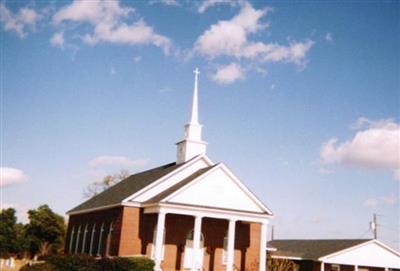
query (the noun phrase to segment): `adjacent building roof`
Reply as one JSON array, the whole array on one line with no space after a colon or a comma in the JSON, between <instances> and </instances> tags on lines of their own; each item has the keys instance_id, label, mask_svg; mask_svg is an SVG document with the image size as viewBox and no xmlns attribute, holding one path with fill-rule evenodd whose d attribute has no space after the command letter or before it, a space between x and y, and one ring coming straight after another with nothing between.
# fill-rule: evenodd
<instances>
[{"instance_id":1,"label":"adjacent building roof","mask_svg":"<svg viewBox=\"0 0 400 271\"><path fill-rule=\"evenodd\" d=\"M268 247L276 249L273 253L273 255L280 256L303 259L306 260L312 260L317 261L321 257L358 245L367 242L372 239L334 239L330 240L324 239L314 240L275 240L268 242Z\"/></svg>"},{"instance_id":2,"label":"adjacent building roof","mask_svg":"<svg viewBox=\"0 0 400 271\"><path fill-rule=\"evenodd\" d=\"M78 212L90 209L94 209L119 204L125 199L136 192L147 186L181 166L186 163L176 164L175 162L132 175L97 195L89 199L81 204L70 210L66 213Z\"/></svg>"}]
</instances>

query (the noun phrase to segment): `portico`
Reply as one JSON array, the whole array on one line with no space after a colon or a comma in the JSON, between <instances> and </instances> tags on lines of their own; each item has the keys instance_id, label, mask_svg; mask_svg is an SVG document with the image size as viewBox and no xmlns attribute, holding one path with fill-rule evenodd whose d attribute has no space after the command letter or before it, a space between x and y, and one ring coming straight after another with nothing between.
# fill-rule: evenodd
<instances>
[{"instance_id":1,"label":"portico","mask_svg":"<svg viewBox=\"0 0 400 271\"><path fill-rule=\"evenodd\" d=\"M157 213L157 219L156 234L154 247L155 251L153 254L156 265L155 270L159 271L163 270L162 266L163 256L164 237L164 230L166 230L166 235L169 235L168 230L172 231L174 229L166 229L165 223L167 214L183 215L193 217L193 247L189 248L185 247L184 254L184 268L194 271L203 270L204 248L200 246L201 241L203 221L206 218L218 219L227 221L227 245L226 250L227 256L224 264L227 271L240 270L237 265L235 268L235 241L239 238L236 232L236 226L237 222L250 223L256 223L260 225L260 240L258 249L259 257L258 270L262 271L266 271L266 260L267 228L270 217L269 215L252 214L229 210L217 209L192 206L187 206L168 204L159 204L145 207L144 212L146 214ZM190 253L191 259L188 263L188 255L185 253ZM207 239L207 234L203 237Z\"/></svg>"}]
</instances>

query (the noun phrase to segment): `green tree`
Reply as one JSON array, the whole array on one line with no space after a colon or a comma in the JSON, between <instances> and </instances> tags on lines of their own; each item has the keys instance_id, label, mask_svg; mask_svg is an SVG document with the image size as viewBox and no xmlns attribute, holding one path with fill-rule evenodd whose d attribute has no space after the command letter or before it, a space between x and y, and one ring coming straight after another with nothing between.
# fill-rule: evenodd
<instances>
[{"instance_id":1,"label":"green tree","mask_svg":"<svg viewBox=\"0 0 400 271\"><path fill-rule=\"evenodd\" d=\"M17 234L16 233L16 225L17 219L15 215L16 211L12 208L10 208L1 210L0 215L0 256L5 256L6 258L8 254L17 252L16 244L15 242Z\"/></svg>"},{"instance_id":2,"label":"green tree","mask_svg":"<svg viewBox=\"0 0 400 271\"><path fill-rule=\"evenodd\" d=\"M59 252L63 247L65 232L65 226L63 217L55 213L50 209L48 205L40 205L37 209L29 210L28 214L30 222L25 227L25 232L29 245L29 249L32 255L38 254L42 255L46 255L50 252Z\"/></svg>"}]
</instances>

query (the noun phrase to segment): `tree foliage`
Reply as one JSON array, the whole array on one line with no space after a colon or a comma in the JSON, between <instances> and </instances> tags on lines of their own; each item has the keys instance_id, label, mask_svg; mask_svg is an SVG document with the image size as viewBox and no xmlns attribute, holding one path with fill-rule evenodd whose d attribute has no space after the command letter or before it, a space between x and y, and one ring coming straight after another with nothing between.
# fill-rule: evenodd
<instances>
[{"instance_id":1,"label":"tree foliage","mask_svg":"<svg viewBox=\"0 0 400 271\"><path fill-rule=\"evenodd\" d=\"M12 208L7 208L9 209L3 209L0 213L0 256L6 256L10 253L15 253L17 248L16 247L15 241L17 236L16 231L17 219L15 215L16 211Z\"/></svg>"},{"instance_id":2,"label":"tree foliage","mask_svg":"<svg viewBox=\"0 0 400 271\"><path fill-rule=\"evenodd\" d=\"M126 178L130 175L129 171L125 170L120 170L120 172L116 174L110 175L105 176L101 181L99 181L92 183L85 189L83 193L84 197L89 198L93 197L121 181Z\"/></svg>"},{"instance_id":3,"label":"tree foliage","mask_svg":"<svg viewBox=\"0 0 400 271\"><path fill-rule=\"evenodd\" d=\"M25 232L27 238L29 243L29 249L32 254L36 254L45 255L51 252L56 252L62 249L64 241L65 229L64 218L51 210L48 205L40 205L37 209L29 210L28 214L30 222L26 225Z\"/></svg>"}]
</instances>

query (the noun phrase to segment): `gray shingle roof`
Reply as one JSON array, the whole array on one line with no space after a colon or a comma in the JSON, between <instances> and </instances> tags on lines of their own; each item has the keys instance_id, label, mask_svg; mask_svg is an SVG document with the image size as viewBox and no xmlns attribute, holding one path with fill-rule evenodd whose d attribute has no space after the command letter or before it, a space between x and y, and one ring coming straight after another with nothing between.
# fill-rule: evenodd
<instances>
[{"instance_id":1,"label":"gray shingle roof","mask_svg":"<svg viewBox=\"0 0 400 271\"><path fill-rule=\"evenodd\" d=\"M316 261L318 258L355 246L365 242L370 241L370 239L318 239L316 240L275 240L268 242L268 247L277 249L278 250L271 253L274 255L281 256L294 257L298 257L304 259L312 260Z\"/></svg>"},{"instance_id":2,"label":"gray shingle roof","mask_svg":"<svg viewBox=\"0 0 400 271\"><path fill-rule=\"evenodd\" d=\"M149 185L165 175L171 172L186 163L178 164L174 163L167 164L162 166L132 175L111 187L97 195L91 198L72 209L67 212L68 213L82 211L90 209L99 208L107 206L119 204L125 199L131 195Z\"/></svg>"},{"instance_id":3,"label":"gray shingle roof","mask_svg":"<svg viewBox=\"0 0 400 271\"><path fill-rule=\"evenodd\" d=\"M189 176L183 180L167 189L160 193L156 195L152 198L145 202L148 203L155 203L159 202L165 198L181 188L195 179L210 170L216 166L217 165L215 165L200 169Z\"/></svg>"}]
</instances>

